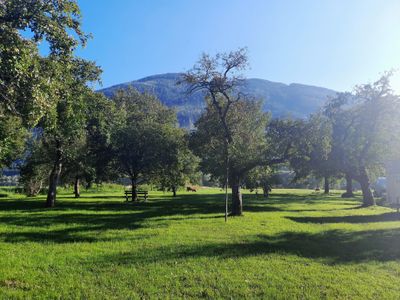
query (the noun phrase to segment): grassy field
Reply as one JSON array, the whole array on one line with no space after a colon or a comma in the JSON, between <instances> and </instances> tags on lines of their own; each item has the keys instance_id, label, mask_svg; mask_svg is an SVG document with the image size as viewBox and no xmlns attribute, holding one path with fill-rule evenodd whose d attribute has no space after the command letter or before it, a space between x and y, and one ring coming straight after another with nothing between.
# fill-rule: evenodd
<instances>
[{"instance_id":1,"label":"grassy field","mask_svg":"<svg viewBox=\"0 0 400 300\"><path fill-rule=\"evenodd\" d=\"M244 196L244 217L230 218L226 225L223 216L223 196L219 190L202 190L197 193L184 193L173 199L169 194L151 193L148 203L123 203L122 190L84 194L78 201L69 194L60 195L56 209L43 209L44 197L29 199L15 195L0 199L0 298L78 298L82 299L171 298L225 298L312 299L400 299L400 219L393 210L381 207L360 208L358 199L342 200L337 192L327 196L304 190L274 190L269 200L258 199L249 193Z\"/></svg>"}]
</instances>

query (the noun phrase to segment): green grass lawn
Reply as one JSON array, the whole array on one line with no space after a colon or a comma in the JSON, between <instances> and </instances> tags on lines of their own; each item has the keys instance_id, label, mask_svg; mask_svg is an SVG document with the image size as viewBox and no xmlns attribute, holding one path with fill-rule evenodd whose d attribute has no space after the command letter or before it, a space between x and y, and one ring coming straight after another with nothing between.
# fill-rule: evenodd
<instances>
[{"instance_id":1,"label":"green grass lawn","mask_svg":"<svg viewBox=\"0 0 400 300\"><path fill-rule=\"evenodd\" d=\"M229 218L226 224L223 217L224 197L218 189L201 190L197 193L182 193L173 199L169 194L151 193L148 203L125 203L121 196L122 190L84 194L78 201L68 194L59 195L56 209L44 209L44 197L28 199L17 195L0 199L0 298L79 298L83 299L170 298L225 298L312 299L400 299L400 219L393 210L381 207L359 208L359 199L342 200L337 192L327 196L304 190L274 190L269 200L256 199L255 195L244 194L244 217Z\"/></svg>"}]
</instances>

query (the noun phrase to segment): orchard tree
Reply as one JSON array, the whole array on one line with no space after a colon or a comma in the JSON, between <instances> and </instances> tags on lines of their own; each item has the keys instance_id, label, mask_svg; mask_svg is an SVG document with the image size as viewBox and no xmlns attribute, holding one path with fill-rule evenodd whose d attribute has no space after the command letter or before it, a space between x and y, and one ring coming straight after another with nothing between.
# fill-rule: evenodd
<instances>
[{"instance_id":1,"label":"orchard tree","mask_svg":"<svg viewBox=\"0 0 400 300\"><path fill-rule=\"evenodd\" d=\"M234 178L229 173L230 160L229 145L235 143L233 134L228 122L228 115L232 110L233 105L242 100L243 96L236 90L244 81L240 72L244 71L248 66L247 49L243 48L227 53L220 53L213 57L207 54L203 54L197 64L189 71L183 75L182 82L189 84L188 93L193 93L199 91L204 91L217 115L220 129L222 133L221 137L223 141L224 157L225 165L225 215L225 221L227 221L228 205L228 197L227 190L229 182L229 178ZM235 210L240 207L237 205L233 214L241 214L241 209Z\"/></svg>"},{"instance_id":2,"label":"orchard tree","mask_svg":"<svg viewBox=\"0 0 400 300\"><path fill-rule=\"evenodd\" d=\"M249 172L244 179L244 183L247 189L256 190L261 187L262 188L264 197L268 198L271 191L273 185L280 183L279 175L275 172L274 168L267 166L259 166L250 171Z\"/></svg>"},{"instance_id":3,"label":"orchard tree","mask_svg":"<svg viewBox=\"0 0 400 300\"><path fill-rule=\"evenodd\" d=\"M312 172L316 177L320 177L324 179L324 193L329 195L330 189L330 179L338 174L338 172L335 167L335 162L331 156L332 144L332 129L329 120L320 114L312 115L307 126L311 129L308 132L311 145L311 150L309 154L309 162Z\"/></svg>"},{"instance_id":4,"label":"orchard tree","mask_svg":"<svg viewBox=\"0 0 400 300\"><path fill-rule=\"evenodd\" d=\"M112 130L120 121L116 111L114 102L110 101L101 94L97 93L88 93L85 99L84 111L86 116L84 130L71 146L65 159L65 167L62 176L64 182L73 182L74 190L74 194L77 199L80 195L80 185L82 181L85 182L86 186L90 186L93 182L100 183L116 177L117 175L112 167L112 161L113 157L111 141L111 136Z\"/></svg>"},{"instance_id":5,"label":"orchard tree","mask_svg":"<svg viewBox=\"0 0 400 300\"><path fill-rule=\"evenodd\" d=\"M233 102L227 116L227 122L232 134L232 141L229 145L229 183L232 189L232 208L231 215L237 216L243 214L243 205L241 187L247 174L256 167L272 167L284 163L292 155L293 147L293 141L299 134L300 130L297 121L287 120L269 120L269 115L261 111L261 103L252 100ZM200 166L204 174L211 174L214 179L222 180L226 183L225 163L224 132L220 130L219 114L209 101L206 110L195 124L197 130L191 134L191 148L201 159Z\"/></svg>"},{"instance_id":6,"label":"orchard tree","mask_svg":"<svg viewBox=\"0 0 400 300\"><path fill-rule=\"evenodd\" d=\"M330 119L333 127L333 142L332 153L338 166L349 178L353 178L360 183L363 195L363 206L370 206L376 204L370 186L370 176L381 171L385 162L390 158L395 157L399 158L398 148L393 145L398 145L400 135L399 112L399 97L393 94L389 82L390 74L386 74L377 81L371 84L365 84L356 87L354 93L344 93L340 94L329 102L325 109L325 113Z\"/></svg>"},{"instance_id":7,"label":"orchard tree","mask_svg":"<svg viewBox=\"0 0 400 300\"><path fill-rule=\"evenodd\" d=\"M299 120L297 123L299 135L294 137L294 139L292 155L289 160L291 166L294 170L296 174L295 180L302 179L311 174L318 178L324 178L324 190L325 194L329 193L330 186L329 179L338 174L336 163L331 155L332 145L332 128L330 120L320 113L318 113L313 115L306 121Z\"/></svg>"},{"instance_id":8,"label":"orchard tree","mask_svg":"<svg viewBox=\"0 0 400 300\"><path fill-rule=\"evenodd\" d=\"M87 183L105 178L105 169L109 168L112 155L110 145L111 127L116 120L114 110L114 104L102 96L83 87L82 93L73 101L74 105L68 104L69 115L60 110L51 122L56 122L53 126L48 125L35 129L33 135L28 144L28 153L21 168L22 182L28 195L37 195L48 180L49 176L54 170L54 162L60 162L60 167L57 182L61 179L64 183L73 182L75 198L80 196L80 183L83 179ZM59 142L59 152L57 149L57 138ZM101 168L99 166L102 159Z\"/></svg>"},{"instance_id":9,"label":"orchard tree","mask_svg":"<svg viewBox=\"0 0 400 300\"><path fill-rule=\"evenodd\" d=\"M232 215L241 215L243 211L241 188L244 179L248 172L258 166L270 166L284 161L284 156L288 153L286 140L277 140L280 130L277 126L268 130L272 135L266 135L266 130L269 119L269 115L262 112L260 102L248 100L249 101L239 101L232 104L226 119L227 125L230 130L232 137L232 141L229 145L229 182L232 189ZM224 132L220 130L220 123L219 114L210 101L206 110L196 123L195 125L197 129L191 136L191 147L196 155L202 159L200 165L204 173L208 174L212 174L214 178L220 179L225 179L225 156L226 152L224 146Z\"/></svg>"},{"instance_id":10,"label":"orchard tree","mask_svg":"<svg viewBox=\"0 0 400 300\"><path fill-rule=\"evenodd\" d=\"M69 182L73 182L73 187L75 199L80 197L80 185L82 178L86 178L88 174L92 175L93 172L92 167L88 162L88 157L87 138L85 133L81 133L70 146L68 150L64 156L63 167L60 177L64 183Z\"/></svg>"},{"instance_id":11,"label":"orchard tree","mask_svg":"<svg viewBox=\"0 0 400 300\"><path fill-rule=\"evenodd\" d=\"M86 44L87 36L81 31L80 13L79 8L75 0L2 0L0 4L0 124L10 123L11 118L14 126L23 126L29 129L37 125L44 115L54 110L59 98L57 94L60 75L62 76L64 61L70 60L77 46ZM16 157L25 139L23 134L16 135L17 131L9 129L3 131L0 137L0 160L9 160L10 156ZM46 57L39 53L39 45L44 39L49 45ZM10 153L14 150L9 147L11 140L19 146L14 148L16 153ZM17 143L16 138L21 139ZM21 134L22 129L18 128Z\"/></svg>"},{"instance_id":12,"label":"orchard tree","mask_svg":"<svg viewBox=\"0 0 400 300\"><path fill-rule=\"evenodd\" d=\"M175 130L174 134L169 134L169 150L163 160L162 168L159 169L159 173L157 181L163 189L165 188L170 189L175 197L179 187L183 187L188 183L195 184L200 181L201 175L198 170L200 159L190 151L188 147L188 140L183 130Z\"/></svg>"},{"instance_id":13,"label":"orchard tree","mask_svg":"<svg viewBox=\"0 0 400 300\"><path fill-rule=\"evenodd\" d=\"M74 148L74 147L85 133L85 125L86 119L85 108L87 96L94 92L86 86L86 82L97 80L100 70L92 64L81 60L68 61L64 67L64 75L60 78L58 91L57 94L59 98L55 109L46 114L39 124L43 131L43 135L45 136L46 146L54 152L53 166L49 176L49 185L46 206L52 208L55 204L57 187L62 170L64 161L68 155L68 151Z\"/></svg>"},{"instance_id":14,"label":"orchard tree","mask_svg":"<svg viewBox=\"0 0 400 300\"><path fill-rule=\"evenodd\" d=\"M113 130L123 122L121 115L117 109L115 103L111 101L101 94L96 93L91 95L87 100L86 111L87 116L85 132L86 132L86 162L92 171L93 172L86 172L85 177L86 183L89 185L94 182L99 184L117 177L116 173L112 166L113 158L112 136Z\"/></svg>"},{"instance_id":15,"label":"orchard tree","mask_svg":"<svg viewBox=\"0 0 400 300\"><path fill-rule=\"evenodd\" d=\"M48 180L49 170L51 170L52 164L51 165L52 160L53 152L49 151L41 131L36 129L33 136L28 140L27 144L28 154L24 158L23 162L19 167L21 176L19 181L22 185L27 196L34 196L38 195L46 184Z\"/></svg>"},{"instance_id":16,"label":"orchard tree","mask_svg":"<svg viewBox=\"0 0 400 300\"><path fill-rule=\"evenodd\" d=\"M19 117L27 128L37 126L43 130L43 140L47 148L52 150L54 157L53 165L49 180L49 191L46 204L49 208L55 205L56 189L62 168L65 151L73 140L78 136L83 124L84 117L81 112L83 95L88 89L85 83L98 79L100 71L94 64L74 57L74 50L81 45L85 45L88 36L82 32L79 8L75 0L5 0L0 2L0 113L5 114L11 114ZM49 45L47 56L40 55L38 48L40 44L44 39Z\"/></svg>"},{"instance_id":17,"label":"orchard tree","mask_svg":"<svg viewBox=\"0 0 400 300\"><path fill-rule=\"evenodd\" d=\"M116 104L121 116L122 123L114 130L112 137L113 152L117 170L130 178L132 186L132 199L137 201L137 185L139 179L146 180L155 180L157 177L157 171L163 168L165 157L168 156L170 136L177 128L177 121L175 112L161 104L157 98L148 94L141 94L133 88L125 90L121 90L117 92L113 99Z\"/></svg>"}]
</instances>

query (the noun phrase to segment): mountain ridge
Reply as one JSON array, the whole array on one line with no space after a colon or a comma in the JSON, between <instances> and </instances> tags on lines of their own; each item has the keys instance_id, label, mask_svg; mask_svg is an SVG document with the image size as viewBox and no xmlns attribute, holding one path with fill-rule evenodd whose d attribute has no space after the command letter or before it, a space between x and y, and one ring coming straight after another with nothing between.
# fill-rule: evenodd
<instances>
[{"instance_id":1,"label":"mountain ridge","mask_svg":"<svg viewBox=\"0 0 400 300\"><path fill-rule=\"evenodd\" d=\"M304 118L320 109L329 97L335 96L336 91L327 88L297 83L288 84L257 78L247 78L239 89L242 92L263 101L263 111L270 111L273 117L285 117ZM135 80L115 85L98 90L106 96L111 97L117 90L126 88L132 86L141 92L145 92L156 95L163 104L176 109L180 126L188 128L193 128L194 123L200 115L205 106L204 99L204 92L196 92L189 96L186 92L188 86L184 84L178 85L176 84L183 73L166 73L151 75Z\"/></svg>"}]
</instances>

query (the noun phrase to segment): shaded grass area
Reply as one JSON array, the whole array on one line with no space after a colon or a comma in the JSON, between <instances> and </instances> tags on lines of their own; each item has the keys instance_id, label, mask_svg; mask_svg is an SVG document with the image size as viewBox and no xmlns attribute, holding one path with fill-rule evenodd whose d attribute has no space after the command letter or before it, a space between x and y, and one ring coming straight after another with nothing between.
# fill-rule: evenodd
<instances>
[{"instance_id":1,"label":"shaded grass area","mask_svg":"<svg viewBox=\"0 0 400 300\"><path fill-rule=\"evenodd\" d=\"M166 298L234 298L313 299L398 299L400 294L400 217L393 210L381 207L360 208L359 198L341 200L339 191L326 196L305 190L274 190L269 200L248 193L244 195L244 217L229 218L228 224L223 223L224 198L219 189L202 189L197 193L184 193L175 198L167 194L152 192L148 202L124 203L122 188L105 192L91 192L76 200L68 193L60 194L56 209L44 209L44 197L29 199L14 195L0 200L0 298L83 298L87 299Z\"/></svg>"}]
</instances>

